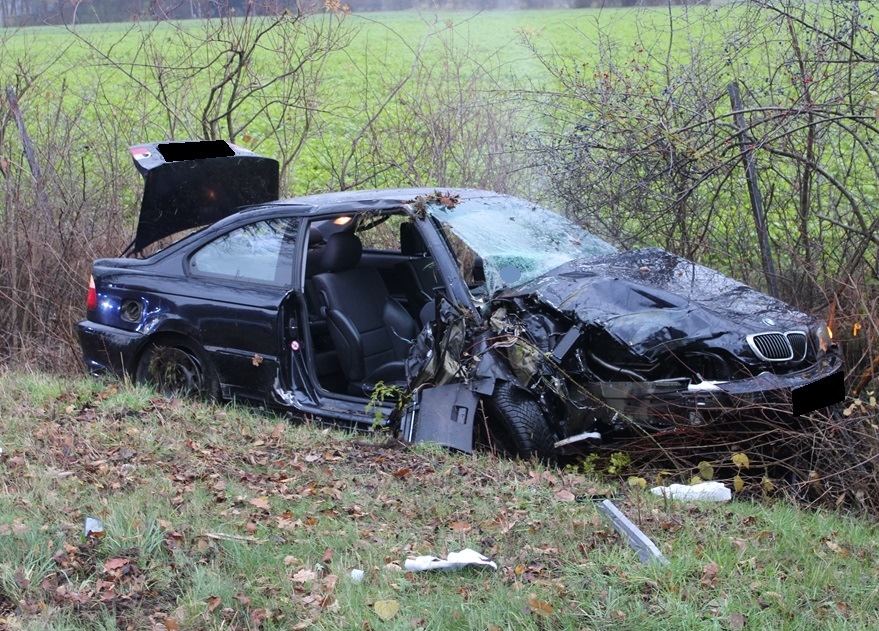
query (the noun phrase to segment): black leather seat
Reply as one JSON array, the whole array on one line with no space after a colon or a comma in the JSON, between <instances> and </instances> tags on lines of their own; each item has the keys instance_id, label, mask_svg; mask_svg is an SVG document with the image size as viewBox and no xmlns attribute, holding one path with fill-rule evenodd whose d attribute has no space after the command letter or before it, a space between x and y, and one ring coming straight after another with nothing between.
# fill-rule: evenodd
<instances>
[{"instance_id":1,"label":"black leather seat","mask_svg":"<svg viewBox=\"0 0 879 631\"><path fill-rule=\"evenodd\" d=\"M312 280L322 308L325 312L331 336L337 351L343 374L347 377L349 393L358 395L369 394L377 382L405 386L404 360L418 331L416 323L402 305L391 297L377 269L359 266L363 245L354 233L337 233L329 237L324 247L320 273L314 276Z\"/></svg>"}]
</instances>

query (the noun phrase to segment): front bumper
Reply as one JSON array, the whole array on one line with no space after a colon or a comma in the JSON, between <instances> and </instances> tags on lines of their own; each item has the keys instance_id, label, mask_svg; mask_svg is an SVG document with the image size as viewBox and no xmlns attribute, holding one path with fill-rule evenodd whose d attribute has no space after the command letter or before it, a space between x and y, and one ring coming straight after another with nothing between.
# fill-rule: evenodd
<instances>
[{"instance_id":1,"label":"front bumper","mask_svg":"<svg viewBox=\"0 0 879 631\"><path fill-rule=\"evenodd\" d=\"M727 382L707 382L693 384L686 380L675 380L652 382L601 382L586 384L586 390L593 405L599 403L598 408L593 410L595 419L620 430L632 424L653 428L702 423L711 414L732 412L743 415L752 412L762 414L772 413L789 416L801 415L843 401L845 394L841 357L837 352L825 356L811 366L798 372L780 375L765 372L751 378Z\"/></svg>"},{"instance_id":2,"label":"front bumper","mask_svg":"<svg viewBox=\"0 0 879 631\"><path fill-rule=\"evenodd\" d=\"M83 320L77 324L77 331L85 365L91 374L96 375L108 372L120 377L133 368L137 357L147 337L140 333L126 331L87 320Z\"/></svg>"}]
</instances>

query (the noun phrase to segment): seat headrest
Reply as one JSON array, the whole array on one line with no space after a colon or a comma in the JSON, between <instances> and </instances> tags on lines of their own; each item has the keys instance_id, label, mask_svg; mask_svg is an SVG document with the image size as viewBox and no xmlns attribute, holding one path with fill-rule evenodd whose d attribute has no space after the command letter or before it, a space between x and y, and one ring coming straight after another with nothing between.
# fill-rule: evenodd
<instances>
[{"instance_id":1,"label":"seat headrest","mask_svg":"<svg viewBox=\"0 0 879 631\"><path fill-rule=\"evenodd\" d=\"M324 238L322 233L318 227L314 225L310 225L308 232L308 247L313 248L320 244L324 243Z\"/></svg>"},{"instance_id":2,"label":"seat headrest","mask_svg":"<svg viewBox=\"0 0 879 631\"><path fill-rule=\"evenodd\" d=\"M401 251L404 255L411 256L422 256L428 252L425 242L413 223L410 222L400 223L400 243Z\"/></svg>"},{"instance_id":3,"label":"seat headrest","mask_svg":"<svg viewBox=\"0 0 879 631\"><path fill-rule=\"evenodd\" d=\"M331 235L327 240L326 245L323 249L323 254L321 266L323 272L337 272L351 269L357 266L360 261L362 253L362 244L359 238L352 232L341 232Z\"/></svg>"}]
</instances>

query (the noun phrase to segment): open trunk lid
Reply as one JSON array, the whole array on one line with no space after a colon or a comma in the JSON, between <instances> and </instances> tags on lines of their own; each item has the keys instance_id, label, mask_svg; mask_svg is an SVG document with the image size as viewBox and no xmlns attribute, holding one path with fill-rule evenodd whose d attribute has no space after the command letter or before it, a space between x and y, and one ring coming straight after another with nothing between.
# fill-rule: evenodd
<instances>
[{"instance_id":1,"label":"open trunk lid","mask_svg":"<svg viewBox=\"0 0 879 631\"><path fill-rule=\"evenodd\" d=\"M276 160L257 155L250 151L221 140L149 143L128 148L136 166L145 179L145 185L136 235L131 247L136 254L159 240L181 231L211 224L237 211L240 207L277 200L279 196L279 165Z\"/></svg>"}]
</instances>

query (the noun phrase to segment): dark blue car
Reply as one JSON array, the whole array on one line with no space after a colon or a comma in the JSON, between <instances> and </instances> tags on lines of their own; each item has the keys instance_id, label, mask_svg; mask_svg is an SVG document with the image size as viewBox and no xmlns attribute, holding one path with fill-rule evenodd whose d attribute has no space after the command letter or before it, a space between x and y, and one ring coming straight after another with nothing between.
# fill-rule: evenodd
<instances>
[{"instance_id":1,"label":"dark blue car","mask_svg":"<svg viewBox=\"0 0 879 631\"><path fill-rule=\"evenodd\" d=\"M799 415L843 400L842 360L825 323L712 270L655 248L623 253L555 213L522 199L482 190L425 188L343 192L278 200L278 163L222 141L154 143L133 147L130 153L146 180L139 223L127 257L95 260L89 288L87 318L78 325L85 362L91 371L127 374L168 394L199 393L210 397L248 399L302 414L369 429L377 420L397 426L408 440L429 440L470 451L475 439L517 454L550 458L610 432L704 424L725 415Z\"/></svg>"}]
</instances>

